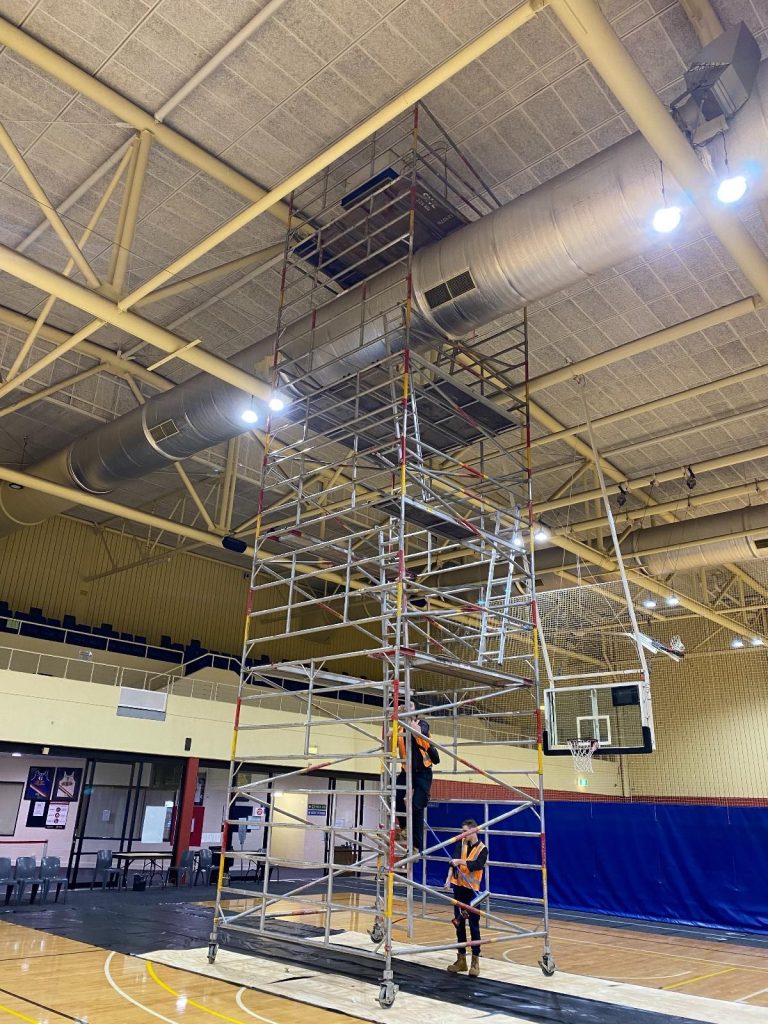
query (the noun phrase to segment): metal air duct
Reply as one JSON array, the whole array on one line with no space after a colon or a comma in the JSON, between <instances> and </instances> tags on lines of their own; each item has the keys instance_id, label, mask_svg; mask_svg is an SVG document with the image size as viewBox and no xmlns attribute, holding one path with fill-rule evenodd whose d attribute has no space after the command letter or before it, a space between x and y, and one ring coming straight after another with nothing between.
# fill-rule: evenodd
<instances>
[{"instance_id":1,"label":"metal air duct","mask_svg":"<svg viewBox=\"0 0 768 1024\"><path fill-rule=\"evenodd\" d=\"M415 345L438 347L445 336L461 337L518 308L555 293L650 249L659 239L650 226L653 214L663 201L660 162L650 146L636 133L495 211L417 252L413 264L413 334ZM68 449L30 467L29 473L102 495L129 479L137 479L176 460L183 460L245 431L241 413L249 399L239 390L202 373L73 443ZM287 328L280 343L304 371L312 361L313 377L326 387L381 357L387 344L396 346L402 327L403 284L400 270L383 272L365 284L369 327L360 342L360 288L350 290L317 311L314 332L308 316ZM737 114L727 134L729 172L745 167L768 167L768 62L762 63L752 97ZM0 485L0 536L63 511L61 500ZM231 360L237 365L265 376L274 341L266 337ZM725 170L725 152L720 136L709 143L706 158L717 172ZM688 200L670 176L665 174L666 203L689 207ZM768 173L752 177L750 195L754 200L768 196ZM699 222L694 208L684 214L689 224Z\"/></svg>"}]
</instances>

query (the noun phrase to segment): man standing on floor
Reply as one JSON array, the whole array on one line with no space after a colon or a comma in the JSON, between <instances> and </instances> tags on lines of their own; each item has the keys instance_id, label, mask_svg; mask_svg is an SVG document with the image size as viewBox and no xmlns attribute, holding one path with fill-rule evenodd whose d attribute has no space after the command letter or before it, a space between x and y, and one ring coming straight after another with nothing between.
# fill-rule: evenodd
<instances>
[{"instance_id":1,"label":"man standing on floor","mask_svg":"<svg viewBox=\"0 0 768 1024\"><path fill-rule=\"evenodd\" d=\"M455 906L455 915L453 921L457 934L458 948L456 961L446 969L453 974L468 971L470 976L477 977L480 973L480 910L469 909L480 892L484 871L488 856L487 848L478 835L478 823L473 819L465 819L461 826L463 834L457 843L449 867L445 888L452 889L454 901L465 906ZM467 919L469 923L470 937L472 942L471 963L468 970L466 955L466 931Z\"/></svg>"}]
</instances>

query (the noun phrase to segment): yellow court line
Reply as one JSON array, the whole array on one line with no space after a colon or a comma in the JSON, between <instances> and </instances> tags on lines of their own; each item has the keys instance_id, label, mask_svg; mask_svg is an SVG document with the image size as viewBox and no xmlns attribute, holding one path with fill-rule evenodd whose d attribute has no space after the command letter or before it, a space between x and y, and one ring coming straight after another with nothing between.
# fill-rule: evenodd
<instances>
[{"instance_id":1,"label":"yellow court line","mask_svg":"<svg viewBox=\"0 0 768 1024\"><path fill-rule=\"evenodd\" d=\"M169 986L159 978L152 963L147 961L147 970L153 981L163 989L176 998L186 998L188 1005L196 1008L217 1018L233 1024L244 1024L244 1022L221 1013L193 1000L187 997L182 997L180 993Z\"/></svg>"},{"instance_id":2,"label":"yellow court line","mask_svg":"<svg viewBox=\"0 0 768 1024\"><path fill-rule=\"evenodd\" d=\"M30 1023L31 1024L39 1024L38 1020L29 1017L4 1005L0 1004L0 1011L7 1013L14 1017Z\"/></svg>"},{"instance_id":3,"label":"yellow court line","mask_svg":"<svg viewBox=\"0 0 768 1024\"><path fill-rule=\"evenodd\" d=\"M697 982L728 973L731 973L740 969L739 967L729 967L724 969L690 978L668 985L662 987L662 990L671 990L686 986Z\"/></svg>"}]
</instances>

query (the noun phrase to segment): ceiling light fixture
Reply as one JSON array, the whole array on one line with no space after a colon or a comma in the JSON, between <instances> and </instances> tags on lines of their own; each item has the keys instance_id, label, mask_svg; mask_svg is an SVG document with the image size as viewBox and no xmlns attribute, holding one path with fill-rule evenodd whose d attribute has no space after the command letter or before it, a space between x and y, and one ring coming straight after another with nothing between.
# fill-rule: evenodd
<instances>
[{"instance_id":1,"label":"ceiling light fixture","mask_svg":"<svg viewBox=\"0 0 768 1024\"><path fill-rule=\"evenodd\" d=\"M20 484L16 482L12 482L8 485L10 489L19 490L24 490L23 485Z\"/></svg>"},{"instance_id":2,"label":"ceiling light fixture","mask_svg":"<svg viewBox=\"0 0 768 1024\"><path fill-rule=\"evenodd\" d=\"M544 543L548 541L551 536L550 530L543 524L539 524L536 528L534 534L534 540L538 543Z\"/></svg>"},{"instance_id":3,"label":"ceiling light fixture","mask_svg":"<svg viewBox=\"0 0 768 1024\"><path fill-rule=\"evenodd\" d=\"M747 190L747 181L745 175L736 175L724 179L719 183L716 194L719 201L725 204L729 204L737 202L743 197Z\"/></svg>"},{"instance_id":4,"label":"ceiling light fixture","mask_svg":"<svg viewBox=\"0 0 768 1024\"><path fill-rule=\"evenodd\" d=\"M736 637L731 640L731 645L730 643L731 648L735 649L739 649L745 647L744 640L738 637Z\"/></svg>"},{"instance_id":5,"label":"ceiling light fixture","mask_svg":"<svg viewBox=\"0 0 768 1024\"><path fill-rule=\"evenodd\" d=\"M660 233L669 233L675 230L679 226L681 219L681 210L678 206L661 207L653 214L652 225L654 230Z\"/></svg>"},{"instance_id":6,"label":"ceiling light fixture","mask_svg":"<svg viewBox=\"0 0 768 1024\"><path fill-rule=\"evenodd\" d=\"M695 474L691 466L688 466L686 470L685 484L689 490L693 490L697 485L697 479Z\"/></svg>"},{"instance_id":7,"label":"ceiling light fixture","mask_svg":"<svg viewBox=\"0 0 768 1024\"><path fill-rule=\"evenodd\" d=\"M668 595L665 600L666 604L671 607L677 607L680 603L680 599L675 595Z\"/></svg>"},{"instance_id":8,"label":"ceiling light fixture","mask_svg":"<svg viewBox=\"0 0 768 1024\"><path fill-rule=\"evenodd\" d=\"M274 412L278 412L282 411L285 407L285 401L279 396L276 395L271 398L269 402L269 406L270 410Z\"/></svg>"},{"instance_id":9,"label":"ceiling light fixture","mask_svg":"<svg viewBox=\"0 0 768 1024\"><path fill-rule=\"evenodd\" d=\"M618 507L622 507L626 505L628 496L626 488L624 485L620 484L618 488L619 493L618 494L616 501Z\"/></svg>"},{"instance_id":10,"label":"ceiling light fixture","mask_svg":"<svg viewBox=\"0 0 768 1024\"><path fill-rule=\"evenodd\" d=\"M759 636L756 636L751 639L751 645L756 647L763 646L764 642L763 638Z\"/></svg>"},{"instance_id":11,"label":"ceiling light fixture","mask_svg":"<svg viewBox=\"0 0 768 1024\"><path fill-rule=\"evenodd\" d=\"M258 419L258 415L252 407L246 407L241 413L241 418L245 423L250 424L255 424Z\"/></svg>"},{"instance_id":12,"label":"ceiling light fixture","mask_svg":"<svg viewBox=\"0 0 768 1024\"><path fill-rule=\"evenodd\" d=\"M642 601L642 606L649 610L655 609L657 607L657 603L654 599L649 597Z\"/></svg>"}]
</instances>

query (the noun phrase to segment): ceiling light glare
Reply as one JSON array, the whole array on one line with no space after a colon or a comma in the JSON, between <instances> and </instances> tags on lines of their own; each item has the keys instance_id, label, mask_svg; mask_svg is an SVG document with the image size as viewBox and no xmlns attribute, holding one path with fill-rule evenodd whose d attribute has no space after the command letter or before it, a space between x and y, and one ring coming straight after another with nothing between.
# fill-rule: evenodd
<instances>
[{"instance_id":1,"label":"ceiling light glare","mask_svg":"<svg viewBox=\"0 0 768 1024\"><path fill-rule=\"evenodd\" d=\"M241 413L241 417L244 422L248 424L253 424L257 422L258 418L257 413L251 408L249 407L244 409Z\"/></svg>"},{"instance_id":2,"label":"ceiling light glare","mask_svg":"<svg viewBox=\"0 0 768 1024\"><path fill-rule=\"evenodd\" d=\"M536 529L534 535L534 539L536 543L544 543L548 541L551 535L549 529L543 525L539 525Z\"/></svg>"},{"instance_id":3,"label":"ceiling light glare","mask_svg":"<svg viewBox=\"0 0 768 1024\"><path fill-rule=\"evenodd\" d=\"M652 225L655 230L660 233L668 233L676 229L680 223L681 219L681 211L679 207L675 206L659 208L653 216Z\"/></svg>"},{"instance_id":4,"label":"ceiling light glare","mask_svg":"<svg viewBox=\"0 0 768 1024\"><path fill-rule=\"evenodd\" d=\"M757 647L764 645L764 641L762 637L756 636L751 639L751 645Z\"/></svg>"},{"instance_id":5,"label":"ceiling light glare","mask_svg":"<svg viewBox=\"0 0 768 1024\"><path fill-rule=\"evenodd\" d=\"M680 604L680 600L677 596L673 595L669 595L665 600L667 605L670 607L675 607Z\"/></svg>"},{"instance_id":6,"label":"ceiling light glare","mask_svg":"<svg viewBox=\"0 0 768 1024\"><path fill-rule=\"evenodd\" d=\"M12 752L11 756L17 758L19 758L23 756L21 752Z\"/></svg>"},{"instance_id":7,"label":"ceiling light glare","mask_svg":"<svg viewBox=\"0 0 768 1024\"><path fill-rule=\"evenodd\" d=\"M737 638L732 639L730 646L734 649L739 649L745 646L744 642L741 638L735 637Z\"/></svg>"},{"instance_id":8,"label":"ceiling light glare","mask_svg":"<svg viewBox=\"0 0 768 1024\"><path fill-rule=\"evenodd\" d=\"M276 412L281 412L285 407L285 401L278 396L273 396L269 402L269 407L271 411Z\"/></svg>"},{"instance_id":9,"label":"ceiling light glare","mask_svg":"<svg viewBox=\"0 0 768 1024\"><path fill-rule=\"evenodd\" d=\"M650 610L657 608L657 602L652 598L647 598L642 601L643 607Z\"/></svg>"},{"instance_id":10,"label":"ceiling light glare","mask_svg":"<svg viewBox=\"0 0 768 1024\"><path fill-rule=\"evenodd\" d=\"M717 197L719 201L725 204L730 204L738 201L743 197L747 190L747 179L742 175L736 175L722 180L717 189Z\"/></svg>"},{"instance_id":11,"label":"ceiling light glare","mask_svg":"<svg viewBox=\"0 0 768 1024\"><path fill-rule=\"evenodd\" d=\"M520 533L516 533L512 539L512 545L516 548L522 550L526 548L526 542L524 537Z\"/></svg>"}]
</instances>

